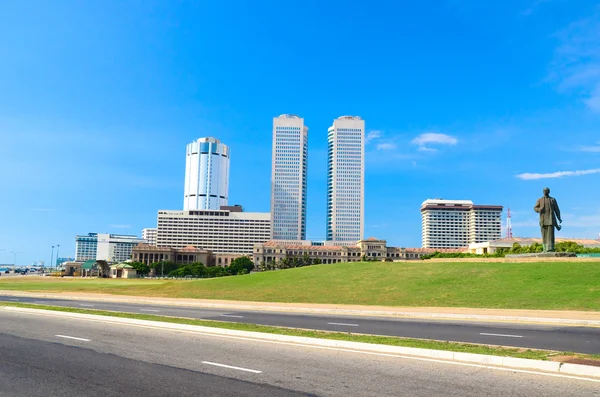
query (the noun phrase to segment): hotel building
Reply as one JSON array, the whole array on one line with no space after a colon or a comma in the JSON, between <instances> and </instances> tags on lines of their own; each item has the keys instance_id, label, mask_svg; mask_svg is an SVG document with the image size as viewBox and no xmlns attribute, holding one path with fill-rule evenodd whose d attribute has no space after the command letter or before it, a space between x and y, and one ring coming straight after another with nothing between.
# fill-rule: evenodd
<instances>
[{"instance_id":1,"label":"hotel building","mask_svg":"<svg viewBox=\"0 0 600 397\"><path fill-rule=\"evenodd\" d=\"M475 205L471 200L456 200L428 199L421 204L422 225L422 248L465 248L471 244L500 239L502 226L502 206L492 205Z\"/></svg>"},{"instance_id":2,"label":"hotel building","mask_svg":"<svg viewBox=\"0 0 600 397\"><path fill-rule=\"evenodd\" d=\"M158 221L157 246L174 248L179 249L192 246L219 254L251 254L255 243L263 243L269 240L271 233L271 218L270 213L258 213L244 212L238 205L217 210L158 210Z\"/></svg>"},{"instance_id":3,"label":"hotel building","mask_svg":"<svg viewBox=\"0 0 600 397\"><path fill-rule=\"evenodd\" d=\"M123 235L95 233L89 233L86 235L80 235L76 236L76 254L75 261L82 262L89 260L105 260L111 262L122 262L131 259L132 250L137 245L146 241L134 235Z\"/></svg>"}]
</instances>

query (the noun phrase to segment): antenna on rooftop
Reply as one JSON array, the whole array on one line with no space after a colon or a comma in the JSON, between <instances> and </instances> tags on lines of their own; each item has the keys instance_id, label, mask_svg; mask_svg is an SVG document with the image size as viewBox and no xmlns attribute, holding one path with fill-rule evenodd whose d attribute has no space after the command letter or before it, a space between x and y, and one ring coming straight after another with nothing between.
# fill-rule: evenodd
<instances>
[{"instance_id":1,"label":"antenna on rooftop","mask_svg":"<svg viewBox=\"0 0 600 397\"><path fill-rule=\"evenodd\" d=\"M511 238L513 237L511 219L511 214L510 209L509 207L507 211L506 228L506 238Z\"/></svg>"}]
</instances>

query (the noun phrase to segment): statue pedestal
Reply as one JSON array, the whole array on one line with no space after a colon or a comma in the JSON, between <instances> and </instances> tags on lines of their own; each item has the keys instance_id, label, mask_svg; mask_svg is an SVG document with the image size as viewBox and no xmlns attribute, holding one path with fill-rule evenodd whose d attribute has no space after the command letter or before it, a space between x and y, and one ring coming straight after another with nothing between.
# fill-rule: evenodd
<instances>
[{"instance_id":1,"label":"statue pedestal","mask_svg":"<svg viewBox=\"0 0 600 397\"><path fill-rule=\"evenodd\" d=\"M516 254L511 254L505 255L505 258L553 258L574 257L578 256L574 253L570 252L543 252L542 253L538 253Z\"/></svg>"}]
</instances>

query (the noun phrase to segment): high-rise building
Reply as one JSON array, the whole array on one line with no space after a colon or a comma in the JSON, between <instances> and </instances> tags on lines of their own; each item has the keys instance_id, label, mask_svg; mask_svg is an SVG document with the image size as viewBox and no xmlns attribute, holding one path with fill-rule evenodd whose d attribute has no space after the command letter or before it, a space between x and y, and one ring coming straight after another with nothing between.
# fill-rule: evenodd
<instances>
[{"instance_id":1,"label":"high-rise building","mask_svg":"<svg viewBox=\"0 0 600 397\"><path fill-rule=\"evenodd\" d=\"M294 115L285 114L273 119L271 197L272 239L291 241L304 240L306 236L307 165L308 154L308 128L304 124L304 119Z\"/></svg>"},{"instance_id":2,"label":"high-rise building","mask_svg":"<svg viewBox=\"0 0 600 397\"><path fill-rule=\"evenodd\" d=\"M89 233L86 235L80 235L76 236L76 261L97 260L105 260L111 262L122 262L131 259L132 250L137 244L144 243L144 240L134 235L122 235L94 233Z\"/></svg>"},{"instance_id":3,"label":"high-rise building","mask_svg":"<svg viewBox=\"0 0 600 397\"><path fill-rule=\"evenodd\" d=\"M221 254L252 254L254 244L268 242L271 231L270 213L257 213L243 212L238 205L232 210L185 210L181 211L165 210L158 211L158 222L157 247L183 248L191 246Z\"/></svg>"},{"instance_id":4,"label":"high-rise building","mask_svg":"<svg viewBox=\"0 0 600 397\"><path fill-rule=\"evenodd\" d=\"M491 205L475 205L469 200L456 200L428 199L421 204L422 223L422 248L463 248L471 244L501 239L503 206Z\"/></svg>"},{"instance_id":5,"label":"high-rise building","mask_svg":"<svg viewBox=\"0 0 600 397\"><path fill-rule=\"evenodd\" d=\"M209 136L208 138L201 138L187 145L186 152L186 164L184 198L184 210L204 210L213 209L217 210L223 205L227 205L228 200L229 167L230 161L230 151L229 147L218 140Z\"/></svg>"},{"instance_id":6,"label":"high-rise building","mask_svg":"<svg viewBox=\"0 0 600 397\"><path fill-rule=\"evenodd\" d=\"M157 241L157 228L144 228L142 231L142 239L146 241L147 244L155 246Z\"/></svg>"},{"instance_id":7,"label":"high-rise building","mask_svg":"<svg viewBox=\"0 0 600 397\"><path fill-rule=\"evenodd\" d=\"M326 240L335 242L339 245L351 245L363 239L364 231L364 143L365 122L359 116L342 116L335 120L328 130L327 218Z\"/></svg>"}]
</instances>

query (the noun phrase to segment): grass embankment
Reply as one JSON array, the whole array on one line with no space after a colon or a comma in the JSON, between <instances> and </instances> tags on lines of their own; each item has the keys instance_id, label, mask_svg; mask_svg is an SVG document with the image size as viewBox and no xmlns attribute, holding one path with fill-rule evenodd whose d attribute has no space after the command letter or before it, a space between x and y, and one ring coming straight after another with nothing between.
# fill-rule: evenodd
<instances>
[{"instance_id":1,"label":"grass embankment","mask_svg":"<svg viewBox=\"0 0 600 397\"><path fill-rule=\"evenodd\" d=\"M343 304L426 307L460 307L483 308L575 310L600 310L600 262L537 262L523 263L469 262L443 262L416 261L397 263L346 263L316 266L230 277L190 281L170 280L58 279L47 277L0 278L0 290L106 293L119 295L274 302Z\"/></svg>"},{"instance_id":2,"label":"grass embankment","mask_svg":"<svg viewBox=\"0 0 600 397\"><path fill-rule=\"evenodd\" d=\"M557 361L558 359L566 361L578 360L591 364L600 364L600 355L588 355L572 353L519 348L509 348L503 347L417 339L346 333L308 330L260 325L174 317L153 315L106 311L102 310L73 308L32 304L0 302L0 307L7 306L30 308L64 312L89 314L113 317L126 318L210 327L227 329L314 338L338 340L386 345L449 351L520 358Z\"/></svg>"}]
</instances>

